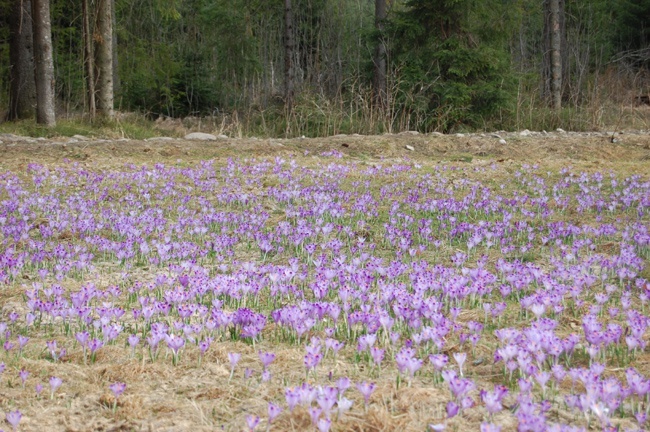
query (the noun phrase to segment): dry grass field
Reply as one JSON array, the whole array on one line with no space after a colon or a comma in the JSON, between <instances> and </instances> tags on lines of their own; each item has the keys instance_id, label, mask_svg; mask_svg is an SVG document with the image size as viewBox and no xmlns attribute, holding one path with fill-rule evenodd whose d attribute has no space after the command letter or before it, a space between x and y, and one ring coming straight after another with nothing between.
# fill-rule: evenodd
<instances>
[{"instance_id":1,"label":"dry grass field","mask_svg":"<svg viewBox=\"0 0 650 432\"><path fill-rule=\"evenodd\" d=\"M605 134L553 134L504 134L341 136L319 139L220 139L211 143L170 139L133 140L31 139L0 134L0 409L9 419L0 429L26 431L424 431L620 429L641 430L650 407L650 351L648 347L650 280L650 135L645 133Z\"/></svg>"}]
</instances>

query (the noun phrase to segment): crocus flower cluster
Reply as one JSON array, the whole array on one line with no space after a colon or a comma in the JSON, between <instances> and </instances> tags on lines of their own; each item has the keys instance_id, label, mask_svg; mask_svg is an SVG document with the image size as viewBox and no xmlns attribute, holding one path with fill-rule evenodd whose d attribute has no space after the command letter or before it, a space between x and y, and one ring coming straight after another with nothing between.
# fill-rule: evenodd
<instances>
[{"instance_id":1,"label":"crocus flower cluster","mask_svg":"<svg viewBox=\"0 0 650 432\"><path fill-rule=\"evenodd\" d=\"M342 152L328 151L318 156L327 162L317 167L299 165L295 160L229 160L221 166L210 160L193 166L128 166L112 171L93 171L72 163L55 169L31 163L25 173L0 173L0 283L22 289L21 303L0 316L0 338L5 356L0 375L10 363L23 391L36 374L27 359L44 355L54 366L72 362L83 368L107 361L104 353L125 347L124 361L165 362L176 368L219 361L229 370L229 385L245 387L282 385L284 400L267 400L264 411L247 412L239 419L250 431L265 423L268 428L302 410L309 415L312 429L326 432L349 411L379 409L377 391L399 391L401 386L435 388L448 399L429 418L432 430L442 430L465 415L481 418L480 430L497 431L506 416L516 420L518 431L579 430L595 423L606 429L634 420L636 428L644 428L650 408L650 380L642 359L647 353L650 244L650 182L639 175L621 179L613 173L544 172L530 165L510 174L495 164L465 168L444 164L425 170L412 163L365 165L345 161ZM276 360L281 350L300 351L300 381L288 382ZM8 424L18 429L22 411L6 406ZM110 382L116 405L128 384ZM64 381L52 375L49 380L51 400Z\"/></svg>"}]
</instances>

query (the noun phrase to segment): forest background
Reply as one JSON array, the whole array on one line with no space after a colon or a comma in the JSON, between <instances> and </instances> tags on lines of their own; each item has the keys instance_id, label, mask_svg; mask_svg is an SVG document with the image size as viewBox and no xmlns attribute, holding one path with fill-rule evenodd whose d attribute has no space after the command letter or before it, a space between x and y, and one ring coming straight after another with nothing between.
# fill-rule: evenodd
<instances>
[{"instance_id":1,"label":"forest background","mask_svg":"<svg viewBox=\"0 0 650 432\"><path fill-rule=\"evenodd\" d=\"M153 120L165 118L202 119L227 134L251 136L324 136L342 133L374 134L407 130L454 132L474 130L550 130L560 127L573 130L632 127L650 129L650 0L283 0L50 0L53 78L49 80L57 118L80 118L96 121L96 106L102 122L126 112ZM12 83L18 70L11 54L18 23L35 10L28 0L0 0L0 116L13 120L35 116L36 90L30 90L21 112L12 111ZM111 56L112 101L103 100L101 56ZM33 86L29 65L19 78ZM28 50L33 37L26 37ZM110 45L109 53L101 45Z\"/></svg>"}]
</instances>

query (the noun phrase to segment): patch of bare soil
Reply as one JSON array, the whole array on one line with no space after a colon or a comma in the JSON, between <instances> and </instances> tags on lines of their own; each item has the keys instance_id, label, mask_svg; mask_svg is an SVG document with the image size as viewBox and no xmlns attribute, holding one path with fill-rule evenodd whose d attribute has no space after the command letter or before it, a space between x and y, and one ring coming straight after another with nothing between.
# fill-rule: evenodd
<instances>
[{"instance_id":1,"label":"patch of bare soil","mask_svg":"<svg viewBox=\"0 0 650 432\"><path fill-rule=\"evenodd\" d=\"M98 168L133 163L187 163L198 160L233 157L243 158L280 156L315 161L325 153L336 152L348 161L373 162L384 160L407 159L423 163L430 162L434 163L446 161L463 163L510 162L534 164L560 164L604 169L623 164L632 170L650 167L650 133L642 131L619 134L601 133L568 133L564 132L542 133L531 132L488 134L423 135L415 133L375 136L341 135L324 138L268 139L247 138L241 139L221 139L206 142L164 138L142 141L124 139L120 140L36 139L0 134L0 169L15 170L32 163L65 163L74 162Z\"/></svg>"}]
</instances>

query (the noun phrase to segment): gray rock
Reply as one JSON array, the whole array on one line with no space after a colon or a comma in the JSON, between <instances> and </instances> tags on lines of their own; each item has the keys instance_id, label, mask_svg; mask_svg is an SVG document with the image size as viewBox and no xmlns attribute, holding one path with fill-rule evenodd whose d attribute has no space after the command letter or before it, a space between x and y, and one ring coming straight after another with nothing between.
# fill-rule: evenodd
<instances>
[{"instance_id":1,"label":"gray rock","mask_svg":"<svg viewBox=\"0 0 650 432\"><path fill-rule=\"evenodd\" d=\"M25 140L29 139L26 137L20 136L8 133L6 134L1 134L0 136L5 140L9 142L16 142Z\"/></svg>"},{"instance_id":2,"label":"gray rock","mask_svg":"<svg viewBox=\"0 0 650 432\"><path fill-rule=\"evenodd\" d=\"M220 139L226 139L230 138L226 135L224 134L221 134L217 135L217 138Z\"/></svg>"},{"instance_id":3,"label":"gray rock","mask_svg":"<svg viewBox=\"0 0 650 432\"><path fill-rule=\"evenodd\" d=\"M500 139L502 138L499 134L495 133L494 133L490 135L493 138Z\"/></svg>"},{"instance_id":4,"label":"gray rock","mask_svg":"<svg viewBox=\"0 0 650 432\"><path fill-rule=\"evenodd\" d=\"M566 133L566 131L561 128L557 128L556 131L556 132L561 133Z\"/></svg>"},{"instance_id":5,"label":"gray rock","mask_svg":"<svg viewBox=\"0 0 650 432\"><path fill-rule=\"evenodd\" d=\"M519 132L519 135L522 136L527 137L525 136L530 136L531 134L531 132L527 129L524 130Z\"/></svg>"},{"instance_id":6,"label":"gray rock","mask_svg":"<svg viewBox=\"0 0 650 432\"><path fill-rule=\"evenodd\" d=\"M184 136L184 139L188 140L209 141L213 141L217 139L218 138L214 135L206 133L198 132L194 132L188 134Z\"/></svg>"},{"instance_id":7,"label":"gray rock","mask_svg":"<svg viewBox=\"0 0 650 432\"><path fill-rule=\"evenodd\" d=\"M414 135L419 135L419 132L417 131L404 131L399 134L400 135L411 135L416 136Z\"/></svg>"},{"instance_id":8,"label":"gray rock","mask_svg":"<svg viewBox=\"0 0 650 432\"><path fill-rule=\"evenodd\" d=\"M499 143L503 145L507 144L506 140L505 139L501 139L500 138Z\"/></svg>"},{"instance_id":9,"label":"gray rock","mask_svg":"<svg viewBox=\"0 0 650 432\"><path fill-rule=\"evenodd\" d=\"M70 137L78 141L85 141L89 139L85 136L77 134Z\"/></svg>"},{"instance_id":10,"label":"gray rock","mask_svg":"<svg viewBox=\"0 0 650 432\"><path fill-rule=\"evenodd\" d=\"M410 151L415 151L415 148L414 147L409 145L405 145L405 149L409 150Z\"/></svg>"},{"instance_id":11,"label":"gray rock","mask_svg":"<svg viewBox=\"0 0 650 432\"><path fill-rule=\"evenodd\" d=\"M146 139L144 140L147 141L173 141L174 139L175 138L162 136L160 137L154 137Z\"/></svg>"},{"instance_id":12,"label":"gray rock","mask_svg":"<svg viewBox=\"0 0 650 432\"><path fill-rule=\"evenodd\" d=\"M432 132L431 135L433 136L440 137L444 136L444 134L436 131L437 132Z\"/></svg>"}]
</instances>

